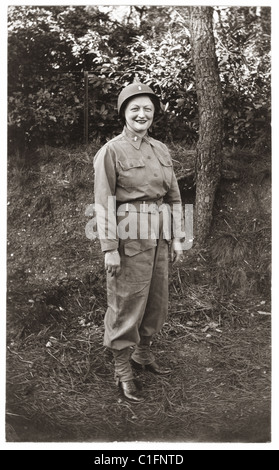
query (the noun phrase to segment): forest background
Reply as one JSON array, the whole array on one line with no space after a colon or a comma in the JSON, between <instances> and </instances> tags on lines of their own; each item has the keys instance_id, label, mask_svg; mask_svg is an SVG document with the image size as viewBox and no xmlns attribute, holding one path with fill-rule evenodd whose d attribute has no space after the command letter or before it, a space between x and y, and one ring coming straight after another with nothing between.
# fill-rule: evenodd
<instances>
[{"instance_id":1,"label":"forest background","mask_svg":"<svg viewBox=\"0 0 279 470\"><path fill-rule=\"evenodd\" d=\"M120 399L115 406L114 390L103 386L112 378L112 360L102 348L102 322L106 304L103 261L96 241L86 239L84 229L89 217L93 193L92 157L103 143L121 131L116 111L116 98L121 88L137 78L151 86L161 97L161 112L152 129L154 136L168 144L172 154L184 202L195 202L195 150L199 135L199 114L191 52L188 7L134 6L127 7L65 6L38 7L32 6L10 6L8 11L9 31L8 66L8 219L7 410L8 441L61 441L128 440L141 440L174 440L267 442L270 438L270 344L271 166L271 9L267 7L213 7L214 36L223 97L224 137L222 178L216 196L212 226L206 245L189 251L183 268L171 272L170 319L154 346L159 352L166 347L173 349L172 366L180 384L160 382L159 407L150 384L150 402L146 409L135 412ZM85 126L85 72L88 72L88 144Z\"/></svg>"},{"instance_id":2,"label":"forest background","mask_svg":"<svg viewBox=\"0 0 279 470\"><path fill-rule=\"evenodd\" d=\"M188 145L194 144L198 137L198 110L191 53L189 22L189 13L186 7L150 7L142 6L120 7L74 7L54 6L50 9L18 7L9 7L9 149L13 145L23 147L80 143L84 140L84 72L89 70L89 132L90 138L103 142L119 131L115 99L122 87L132 82L135 76L154 88L161 98L163 112L154 127L154 132L158 137ZM223 94L225 126L225 144L231 146L261 148L270 148L270 71L271 9L266 7L215 7L214 12L214 29L217 55Z\"/></svg>"}]
</instances>

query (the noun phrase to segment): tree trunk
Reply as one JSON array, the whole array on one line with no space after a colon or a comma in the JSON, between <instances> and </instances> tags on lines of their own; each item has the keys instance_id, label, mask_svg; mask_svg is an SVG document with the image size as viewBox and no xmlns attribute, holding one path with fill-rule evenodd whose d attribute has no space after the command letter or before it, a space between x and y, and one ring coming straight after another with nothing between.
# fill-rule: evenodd
<instances>
[{"instance_id":1,"label":"tree trunk","mask_svg":"<svg viewBox=\"0 0 279 470\"><path fill-rule=\"evenodd\" d=\"M195 241L199 244L203 244L208 236L210 230L216 189L220 179L221 173L221 164L223 129L223 114L222 93L215 50L215 44L213 32L213 11L211 7L196 6L191 8L191 17L190 21L191 27L192 53L196 79L196 87L199 109L199 139L197 147L196 174L196 198L194 227Z\"/></svg>"}]
</instances>

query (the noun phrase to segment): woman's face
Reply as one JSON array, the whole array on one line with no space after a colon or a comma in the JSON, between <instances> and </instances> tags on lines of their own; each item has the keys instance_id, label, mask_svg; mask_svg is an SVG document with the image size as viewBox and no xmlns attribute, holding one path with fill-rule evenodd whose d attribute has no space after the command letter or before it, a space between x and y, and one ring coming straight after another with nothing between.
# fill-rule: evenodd
<instances>
[{"instance_id":1,"label":"woman's face","mask_svg":"<svg viewBox=\"0 0 279 470\"><path fill-rule=\"evenodd\" d=\"M144 95L139 95L141 96L136 96L131 99L126 106L125 111L125 117L127 128L132 131L142 135L145 135L147 131L151 126L153 121L155 108L150 98Z\"/></svg>"}]
</instances>

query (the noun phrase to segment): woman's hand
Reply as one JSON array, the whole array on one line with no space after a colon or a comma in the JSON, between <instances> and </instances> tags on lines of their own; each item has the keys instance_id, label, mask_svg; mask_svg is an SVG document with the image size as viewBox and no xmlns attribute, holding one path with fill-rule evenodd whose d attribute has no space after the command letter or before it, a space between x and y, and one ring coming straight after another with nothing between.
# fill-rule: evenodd
<instances>
[{"instance_id":1,"label":"woman's hand","mask_svg":"<svg viewBox=\"0 0 279 470\"><path fill-rule=\"evenodd\" d=\"M118 251L117 250L113 250L111 251L107 251L105 254L105 268L107 272L111 274L111 276L116 276L120 273L121 269L121 259Z\"/></svg>"},{"instance_id":2,"label":"woman's hand","mask_svg":"<svg viewBox=\"0 0 279 470\"><path fill-rule=\"evenodd\" d=\"M175 265L178 263L183 261L184 257L184 252L183 252L180 240L174 239L173 239L171 243L171 262Z\"/></svg>"}]
</instances>

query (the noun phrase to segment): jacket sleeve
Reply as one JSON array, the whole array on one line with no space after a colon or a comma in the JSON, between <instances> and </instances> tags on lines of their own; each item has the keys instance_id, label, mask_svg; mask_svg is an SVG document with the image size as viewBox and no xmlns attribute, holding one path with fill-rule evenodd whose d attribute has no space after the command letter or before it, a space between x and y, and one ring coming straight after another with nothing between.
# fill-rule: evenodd
<instances>
[{"instance_id":1,"label":"jacket sleeve","mask_svg":"<svg viewBox=\"0 0 279 470\"><path fill-rule=\"evenodd\" d=\"M174 171L173 171L172 175L172 179L170 187L167 193L164 197L164 202L168 203L169 204L181 204L181 196L179 186Z\"/></svg>"},{"instance_id":2,"label":"jacket sleeve","mask_svg":"<svg viewBox=\"0 0 279 470\"><path fill-rule=\"evenodd\" d=\"M116 157L109 145L106 145L101 148L94 158L94 176L95 209L96 213L98 232L102 251L106 251L118 249L119 242L117 233L116 210L116 199L115 195L116 191Z\"/></svg>"},{"instance_id":3,"label":"jacket sleeve","mask_svg":"<svg viewBox=\"0 0 279 470\"><path fill-rule=\"evenodd\" d=\"M174 172L173 172L171 185L168 192L164 198L164 202L168 203L171 208L172 224L172 230L171 234L173 240L174 238L176 241L183 242L185 238L184 223L183 207L181 197L179 186Z\"/></svg>"}]
</instances>

